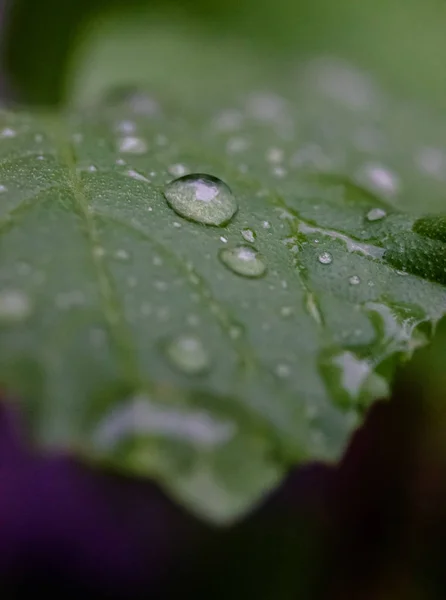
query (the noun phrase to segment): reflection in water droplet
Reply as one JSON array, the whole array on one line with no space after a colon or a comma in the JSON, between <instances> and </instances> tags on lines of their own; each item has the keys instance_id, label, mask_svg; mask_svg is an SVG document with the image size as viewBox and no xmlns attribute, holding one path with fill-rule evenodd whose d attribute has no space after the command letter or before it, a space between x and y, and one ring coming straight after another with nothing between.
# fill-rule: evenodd
<instances>
[{"instance_id":1,"label":"reflection in water droplet","mask_svg":"<svg viewBox=\"0 0 446 600\"><path fill-rule=\"evenodd\" d=\"M147 152L148 147L146 141L141 138L133 136L125 136L119 140L118 144L118 148L120 152L136 154L143 154Z\"/></svg>"},{"instance_id":2,"label":"reflection in water droplet","mask_svg":"<svg viewBox=\"0 0 446 600\"><path fill-rule=\"evenodd\" d=\"M193 375L202 373L208 369L210 365L209 357L200 339L192 335L182 335L170 341L165 348L166 354L172 364L182 372L189 375Z\"/></svg>"},{"instance_id":3,"label":"reflection in water droplet","mask_svg":"<svg viewBox=\"0 0 446 600\"><path fill-rule=\"evenodd\" d=\"M4 290L0 292L0 323L5 321L12 322L22 321L30 316L32 309L30 299L26 294L19 290Z\"/></svg>"},{"instance_id":4,"label":"reflection in water droplet","mask_svg":"<svg viewBox=\"0 0 446 600\"><path fill-rule=\"evenodd\" d=\"M165 187L164 194L167 201L171 208L181 216L199 223L218 226L229 222L237 210L237 202L229 187L224 182L217 178L206 174L191 174L179 178L171 182Z\"/></svg>"},{"instance_id":5,"label":"reflection in water droplet","mask_svg":"<svg viewBox=\"0 0 446 600\"><path fill-rule=\"evenodd\" d=\"M318 257L319 262L322 264L327 265L332 263L332 255L328 252L322 252Z\"/></svg>"},{"instance_id":6,"label":"reflection in water droplet","mask_svg":"<svg viewBox=\"0 0 446 600\"><path fill-rule=\"evenodd\" d=\"M225 248L220 251L219 257L223 264L232 271L237 274L245 277L256 278L263 276L266 272L266 266L260 254L253 248L249 246L240 245L233 248Z\"/></svg>"},{"instance_id":7,"label":"reflection in water droplet","mask_svg":"<svg viewBox=\"0 0 446 600\"><path fill-rule=\"evenodd\" d=\"M367 214L367 220L373 222L373 221L377 221L383 219L387 214L385 210L380 208L375 208L370 210Z\"/></svg>"},{"instance_id":8,"label":"reflection in water droplet","mask_svg":"<svg viewBox=\"0 0 446 600\"><path fill-rule=\"evenodd\" d=\"M359 276L355 275L354 275L349 278L349 283L352 285L356 285L360 284L361 280Z\"/></svg>"},{"instance_id":9,"label":"reflection in water droplet","mask_svg":"<svg viewBox=\"0 0 446 600\"><path fill-rule=\"evenodd\" d=\"M247 242L254 243L256 237L254 231L250 229L245 229L241 231L242 236Z\"/></svg>"}]
</instances>

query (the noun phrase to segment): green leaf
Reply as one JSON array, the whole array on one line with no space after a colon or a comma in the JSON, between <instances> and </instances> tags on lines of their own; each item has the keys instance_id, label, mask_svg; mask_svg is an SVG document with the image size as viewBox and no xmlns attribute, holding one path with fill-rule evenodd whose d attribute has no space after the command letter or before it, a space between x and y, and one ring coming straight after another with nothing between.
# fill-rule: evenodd
<instances>
[{"instance_id":1,"label":"green leaf","mask_svg":"<svg viewBox=\"0 0 446 600\"><path fill-rule=\"evenodd\" d=\"M316 459L337 461L371 401L386 394L396 363L426 341L432 327L444 313L446 304L443 219L421 217L419 212L441 208L443 191L440 141L443 125L389 99L367 75L337 61L314 60L283 74L250 72L251 61L241 53L236 71L229 74L230 86L209 70L199 70L202 47L183 43L177 38L177 56L190 57L197 71L180 74L170 89L155 77L160 93L125 88L102 96L86 84L87 74L81 72L84 106L63 117L2 112L0 134L0 380L21 399L34 441L52 448L65 448L89 460L154 478L196 513L213 521L228 522L242 515L278 482L289 465ZM174 213L175 198L165 201L166 183L185 173L204 173L220 179L230 187L239 207L233 217L222 215L223 227L201 224L183 208ZM248 248L249 270L238 268L238 247Z\"/></svg>"}]
</instances>

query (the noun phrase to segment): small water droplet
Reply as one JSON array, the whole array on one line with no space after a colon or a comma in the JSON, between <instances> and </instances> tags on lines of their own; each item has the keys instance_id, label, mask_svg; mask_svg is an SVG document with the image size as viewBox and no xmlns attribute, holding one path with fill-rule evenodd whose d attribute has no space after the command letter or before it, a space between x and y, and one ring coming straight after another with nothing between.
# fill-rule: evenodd
<instances>
[{"instance_id":1,"label":"small water droplet","mask_svg":"<svg viewBox=\"0 0 446 600\"><path fill-rule=\"evenodd\" d=\"M130 259L130 255L128 251L124 249L120 249L115 252L115 258L122 261L127 261Z\"/></svg>"},{"instance_id":2,"label":"small water droplet","mask_svg":"<svg viewBox=\"0 0 446 600\"><path fill-rule=\"evenodd\" d=\"M239 339L243 331L241 327L235 325L230 327L229 332L230 337L234 340Z\"/></svg>"},{"instance_id":3,"label":"small water droplet","mask_svg":"<svg viewBox=\"0 0 446 600\"><path fill-rule=\"evenodd\" d=\"M250 229L243 229L241 232L242 237L248 242L253 243L254 243L256 237L254 231Z\"/></svg>"},{"instance_id":4,"label":"small water droplet","mask_svg":"<svg viewBox=\"0 0 446 600\"><path fill-rule=\"evenodd\" d=\"M147 143L144 139L134 136L125 136L119 140L118 145L119 152L137 154L142 154L146 153L148 148Z\"/></svg>"},{"instance_id":5,"label":"small water droplet","mask_svg":"<svg viewBox=\"0 0 446 600\"><path fill-rule=\"evenodd\" d=\"M380 220L386 217L387 214L385 210L381 208L375 208L370 210L367 214L367 220L372 222Z\"/></svg>"},{"instance_id":6,"label":"small water droplet","mask_svg":"<svg viewBox=\"0 0 446 600\"><path fill-rule=\"evenodd\" d=\"M277 376L281 378L285 378L289 377L291 371L289 365L285 364L278 364L276 368L276 372Z\"/></svg>"},{"instance_id":7,"label":"small water droplet","mask_svg":"<svg viewBox=\"0 0 446 600\"><path fill-rule=\"evenodd\" d=\"M281 308L280 312L281 316L285 317L286 318L291 316L293 312L293 308L289 306L285 306Z\"/></svg>"},{"instance_id":8,"label":"small water droplet","mask_svg":"<svg viewBox=\"0 0 446 600\"><path fill-rule=\"evenodd\" d=\"M168 343L165 348L166 354L172 364L182 372L189 375L196 375L202 373L208 369L210 365L209 357L200 339L192 335L182 335L175 338Z\"/></svg>"},{"instance_id":9,"label":"small water droplet","mask_svg":"<svg viewBox=\"0 0 446 600\"><path fill-rule=\"evenodd\" d=\"M7 187L4 185L0 185L0 193L4 193L7 192Z\"/></svg>"},{"instance_id":10,"label":"small water droplet","mask_svg":"<svg viewBox=\"0 0 446 600\"><path fill-rule=\"evenodd\" d=\"M355 275L354 275L349 278L349 283L352 285L356 285L360 284L361 280L359 276Z\"/></svg>"},{"instance_id":11,"label":"small water droplet","mask_svg":"<svg viewBox=\"0 0 446 600\"><path fill-rule=\"evenodd\" d=\"M0 322L15 322L22 321L31 315L32 309L31 303L29 297L23 292L19 290L3 290L0 294Z\"/></svg>"},{"instance_id":12,"label":"small water droplet","mask_svg":"<svg viewBox=\"0 0 446 600\"><path fill-rule=\"evenodd\" d=\"M128 120L125 120L118 122L116 126L116 130L121 133L127 135L134 133L135 133L136 129L136 124L132 121Z\"/></svg>"},{"instance_id":13,"label":"small water droplet","mask_svg":"<svg viewBox=\"0 0 446 600\"><path fill-rule=\"evenodd\" d=\"M249 246L240 245L233 248L223 248L219 254L220 259L224 265L236 274L246 277L257 278L263 276L266 272L266 266L260 254L254 248Z\"/></svg>"},{"instance_id":14,"label":"small water droplet","mask_svg":"<svg viewBox=\"0 0 446 600\"><path fill-rule=\"evenodd\" d=\"M245 151L249 146L248 142L245 138L239 137L234 137L229 139L226 145L227 152L232 153L237 153Z\"/></svg>"},{"instance_id":15,"label":"small water droplet","mask_svg":"<svg viewBox=\"0 0 446 600\"><path fill-rule=\"evenodd\" d=\"M144 176L136 171L132 169L130 169L126 172L128 176L136 180L141 181L148 183L151 181Z\"/></svg>"},{"instance_id":16,"label":"small water droplet","mask_svg":"<svg viewBox=\"0 0 446 600\"><path fill-rule=\"evenodd\" d=\"M221 242L226 244L227 242L228 244L228 239L224 236L220 236L220 238L219 238Z\"/></svg>"},{"instance_id":17,"label":"small water droplet","mask_svg":"<svg viewBox=\"0 0 446 600\"><path fill-rule=\"evenodd\" d=\"M284 156L284 152L281 148L272 147L267 151L266 156L267 161L273 164L277 164L283 161Z\"/></svg>"},{"instance_id":18,"label":"small water droplet","mask_svg":"<svg viewBox=\"0 0 446 600\"><path fill-rule=\"evenodd\" d=\"M322 264L327 265L332 263L332 255L328 252L322 252L318 257L319 262Z\"/></svg>"},{"instance_id":19,"label":"small water droplet","mask_svg":"<svg viewBox=\"0 0 446 600\"><path fill-rule=\"evenodd\" d=\"M224 182L217 178L206 174L191 174L178 178L166 185L164 194L169 206L178 214L188 219L202 224L219 226L228 222L233 216L237 210L237 202L229 187Z\"/></svg>"},{"instance_id":20,"label":"small water droplet","mask_svg":"<svg viewBox=\"0 0 446 600\"><path fill-rule=\"evenodd\" d=\"M262 227L265 229L270 229L271 227L271 225L269 221L263 221L262 223Z\"/></svg>"},{"instance_id":21,"label":"small water droplet","mask_svg":"<svg viewBox=\"0 0 446 600\"><path fill-rule=\"evenodd\" d=\"M16 136L17 134L17 133L14 129L10 128L6 127L8 128L4 128L0 133L0 137L5 138L12 138Z\"/></svg>"},{"instance_id":22,"label":"small water droplet","mask_svg":"<svg viewBox=\"0 0 446 600\"><path fill-rule=\"evenodd\" d=\"M186 166L182 164L178 163L169 166L168 170L170 174L176 177L180 177L185 175L186 174L188 170Z\"/></svg>"},{"instance_id":23,"label":"small water droplet","mask_svg":"<svg viewBox=\"0 0 446 600\"><path fill-rule=\"evenodd\" d=\"M359 180L370 186L379 192L386 195L395 195L399 192L401 187L399 177L393 172L384 166L377 164L367 164L359 171L358 176Z\"/></svg>"}]
</instances>

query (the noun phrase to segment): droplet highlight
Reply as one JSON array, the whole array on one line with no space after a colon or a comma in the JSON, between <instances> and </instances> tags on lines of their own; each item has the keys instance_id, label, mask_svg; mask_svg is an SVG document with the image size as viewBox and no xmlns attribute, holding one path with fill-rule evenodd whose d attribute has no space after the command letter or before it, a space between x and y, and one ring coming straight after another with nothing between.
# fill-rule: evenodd
<instances>
[{"instance_id":1,"label":"droplet highlight","mask_svg":"<svg viewBox=\"0 0 446 600\"><path fill-rule=\"evenodd\" d=\"M258 252L255 248L243 245L240 245L233 248L224 248L220 250L219 257L222 263L230 270L236 274L244 277L253 278L258 278L263 276L266 272L266 266L262 256Z\"/></svg>"},{"instance_id":2,"label":"droplet highlight","mask_svg":"<svg viewBox=\"0 0 446 600\"><path fill-rule=\"evenodd\" d=\"M241 232L242 237L248 242L253 243L254 243L256 237L254 231L250 229L243 229Z\"/></svg>"},{"instance_id":3,"label":"droplet highlight","mask_svg":"<svg viewBox=\"0 0 446 600\"><path fill-rule=\"evenodd\" d=\"M367 220L371 222L377 221L382 219L386 217L387 215L386 211L384 209L380 208L375 208L370 210L367 214Z\"/></svg>"},{"instance_id":4,"label":"droplet highlight","mask_svg":"<svg viewBox=\"0 0 446 600\"><path fill-rule=\"evenodd\" d=\"M224 182L217 178L206 174L191 174L178 178L166 185L164 192L167 203L176 213L185 218L198 223L215 226L223 225L229 222L236 212L238 207L236 200L231 190Z\"/></svg>"},{"instance_id":5,"label":"droplet highlight","mask_svg":"<svg viewBox=\"0 0 446 600\"><path fill-rule=\"evenodd\" d=\"M319 262L322 264L326 265L331 264L333 259L331 254L328 252L322 252L318 257Z\"/></svg>"},{"instance_id":6,"label":"droplet highlight","mask_svg":"<svg viewBox=\"0 0 446 600\"><path fill-rule=\"evenodd\" d=\"M175 338L168 343L166 347L166 354L171 364L176 368L182 372L189 375L197 375L206 371L210 365L210 361L209 356L202 342L198 337L191 335L182 335Z\"/></svg>"}]
</instances>

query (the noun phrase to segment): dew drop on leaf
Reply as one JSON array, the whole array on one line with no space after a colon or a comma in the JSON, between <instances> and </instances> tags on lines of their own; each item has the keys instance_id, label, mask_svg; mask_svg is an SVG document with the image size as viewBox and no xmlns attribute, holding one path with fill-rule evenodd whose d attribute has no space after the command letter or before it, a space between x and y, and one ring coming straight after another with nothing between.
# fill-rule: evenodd
<instances>
[{"instance_id":1,"label":"dew drop on leaf","mask_svg":"<svg viewBox=\"0 0 446 600\"><path fill-rule=\"evenodd\" d=\"M385 210L381 208L375 208L370 210L367 214L367 220L372 222L380 220L386 217L387 214Z\"/></svg>"},{"instance_id":2,"label":"dew drop on leaf","mask_svg":"<svg viewBox=\"0 0 446 600\"><path fill-rule=\"evenodd\" d=\"M203 224L217 226L228 223L237 210L237 202L231 190L224 182L217 178L206 174L190 174L174 180L165 186L164 195L169 205L176 213L185 218Z\"/></svg>"},{"instance_id":3,"label":"dew drop on leaf","mask_svg":"<svg viewBox=\"0 0 446 600\"><path fill-rule=\"evenodd\" d=\"M144 154L148 150L147 144L145 140L141 138L133 136L125 136L119 140L118 144L118 148L120 152L126 153L137 154Z\"/></svg>"},{"instance_id":4,"label":"dew drop on leaf","mask_svg":"<svg viewBox=\"0 0 446 600\"><path fill-rule=\"evenodd\" d=\"M21 321L27 318L31 313L32 309L30 299L26 294L19 290L5 290L0 293L0 323Z\"/></svg>"},{"instance_id":5,"label":"dew drop on leaf","mask_svg":"<svg viewBox=\"0 0 446 600\"><path fill-rule=\"evenodd\" d=\"M222 263L229 269L238 275L245 277L256 278L263 276L266 272L266 266L263 259L256 249L249 246L240 245L232 248L225 248L220 251L219 256Z\"/></svg>"},{"instance_id":6,"label":"dew drop on leaf","mask_svg":"<svg viewBox=\"0 0 446 600\"><path fill-rule=\"evenodd\" d=\"M328 252L322 252L318 257L319 262L322 264L327 265L332 263L332 255Z\"/></svg>"},{"instance_id":7,"label":"dew drop on leaf","mask_svg":"<svg viewBox=\"0 0 446 600\"><path fill-rule=\"evenodd\" d=\"M254 243L256 237L254 231L250 229L243 229L241 232L242 237L248 242L253 243Z\"/></svg>"},{"instance_id":8,"label":"dew drop on leaf","mask_svg":"<svg viewBox=\"0 0 446 600\"><path fill-rule=\"evenodd\" d=\"M173 339L167 344L165 349L167 357L172 365L182 372L189 375L193 375L202 373L208 369L210 365L210 361L209 356L203 345L202 341L198 337L191 335L182 335Z\"/></svg>"},{"instance_id":9,"label":"dew drop on leaf","mask_svg":"<svg viewBox=\"0 0 446 600\"><path fill-rule=\"evenodd\" d=\"M355 275L354 275L349 278L349 283L352 285L356 285L360 284L361 280L359 276Z\"/></svg>"}]
</instances>

